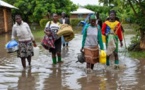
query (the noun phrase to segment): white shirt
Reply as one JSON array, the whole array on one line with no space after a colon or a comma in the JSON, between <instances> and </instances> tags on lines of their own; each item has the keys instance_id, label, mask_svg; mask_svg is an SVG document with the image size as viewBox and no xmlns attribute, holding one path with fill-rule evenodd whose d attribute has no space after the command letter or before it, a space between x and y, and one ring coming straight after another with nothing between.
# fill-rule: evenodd
<instances>
[{"instance_id":1,"label":"white shirt","mask_svg":"<svg viewBox=\"0 0 145 90\"><path fill-rule=\"evenodd\" d=\"M58 31L60 27L60 23L55 23L52 21L51 22L50 27L51 31L52 29L56 34L57 32ZM49 25L50 21L49 23L48 21L45 27L45 28L48 27L49 27Z\"/></svg>"},{"instance_id":2,"label":"white shirt","mask_svg":"<svg viewBox=\"0 0 145 90\"><path fill-rule=\"evenodd\" d=\"M94 47L98 45L98 37L97 39L98 35L98 32L97 27L95 27L89 26L87 30L87 35L85 43L85 46L83 47Z\"/></svg>"},{"instance_id":3,"label":"white shirt","mask_svg":"<svg viewBox=\"0 0 145 90\"><path fill-rule=\"evenodd\" d=\"M15 39L15 35L16 36L18 37L18 41L23 41L34 40L34 37L31 31L29 26L26 22L22 22L20 25L16 23L13 25L12 30L12 34L11 39Z\"/></svg>"},{"instance_id":4,"label":"white shirt","mask_svg":"<svg viewBox=\"0 0 145 90\"><path fill-rule=\"evenodd\" d=\"M55 23L52 21L51 20L50 28L49 25L50 21L48 22L47 23L45 27L46 28L49 27L52 33L53 33L54 37L56 40L60 38L57 34L58 31L60 27L60 23L59 22Z\"/></svg>"},{"instance_id":5,"label":"white shirt","mask_svg":"<svg viewBox=\"0 0 145 90\"><path fill-rule=\"evenodd\" d=\"M65 24L65 19L63 17L62 22L62 24Z\"/></svg>"}]
</instances>

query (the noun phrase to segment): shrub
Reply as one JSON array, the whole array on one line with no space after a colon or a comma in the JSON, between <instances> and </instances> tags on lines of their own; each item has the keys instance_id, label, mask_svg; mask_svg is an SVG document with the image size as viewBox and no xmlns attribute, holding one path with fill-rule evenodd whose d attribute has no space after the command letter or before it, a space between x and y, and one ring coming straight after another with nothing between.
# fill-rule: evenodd
<instances>
[{"instance_id":1,"label":"shrub","mask_svg":"<svg viewBox=\"0 0 145 90\"><path fill-rule=\"evenodd\" d=\"M41 27L44 28L46 24L49 20L47 19L41 19L39 22Z\"/></svg>"},{"instance_id":2,"label":"shrub","mask_svg":"<svg viewBox=\"0 0 145 90\"><path fill-rule=\"evenodd\" d=\"M70 24L73 26L77 26L80 22L81 21L85 19L80 18L82 19L75 18L71 18L70 20Z\"/></svg>"}]
</instances>

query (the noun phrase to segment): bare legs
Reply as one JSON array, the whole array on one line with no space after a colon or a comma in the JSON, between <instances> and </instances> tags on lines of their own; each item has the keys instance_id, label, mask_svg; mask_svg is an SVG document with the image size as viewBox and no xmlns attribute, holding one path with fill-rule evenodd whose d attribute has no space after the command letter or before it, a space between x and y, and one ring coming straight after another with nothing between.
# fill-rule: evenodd
<instances>
[{"instance_id":1,"label":"bare legs","mask_svg":"<svg viewBox=\"0 0 145 90\"><path fill-rule=\"evenodd\" d=\"M26 62L24 57L20 59L22 60L21 61L23 68L26 68Z\"/></svg>"},{"instance_id":2,"label":"bare legs","mask_svg":"<svg viewBox=\"0 0 145 90\"><path fill-rule=\"evenodd\" d=\"M87 63L86 67L92 69L93 71L94 65L95 64L88 63Z\"/></svg>"},{"instance_id":3,"label":"bare legs","mask_svg":"<svg viewBox=\"0 0 145 90\"><path fill-rule=\"evenodd\" d=\"M21 61L23 68L26 68L26 60L25 59L27 58L23 57L22 56ZM29 66L31 66L31 56L28 56L27 59Z\"/></svg>"}]
</instances>

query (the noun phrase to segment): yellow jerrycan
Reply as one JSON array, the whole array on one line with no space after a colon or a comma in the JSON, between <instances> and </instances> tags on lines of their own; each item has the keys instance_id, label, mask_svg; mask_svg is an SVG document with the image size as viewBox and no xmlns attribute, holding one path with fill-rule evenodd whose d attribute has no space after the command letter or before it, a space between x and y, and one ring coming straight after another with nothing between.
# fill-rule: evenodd
<instances>
[{"instance_id":1,"label":"yellow jerrycan","mask_svg":"<svg viewBox=\"0 0 145 90\"><path fill-rule=\"evenodd\" d=\"M102 64L106 64L106 53L103 49L102 51L101 49L99 57L99 62Z\"/></svg>"}]
</instances>

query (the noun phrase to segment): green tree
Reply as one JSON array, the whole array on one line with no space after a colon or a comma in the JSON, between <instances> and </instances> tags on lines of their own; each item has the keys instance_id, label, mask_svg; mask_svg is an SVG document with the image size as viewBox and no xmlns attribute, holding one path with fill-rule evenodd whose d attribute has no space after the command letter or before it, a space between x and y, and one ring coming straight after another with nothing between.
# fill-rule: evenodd
<instances>
[{"instance_id":1,"label":"green tree","mask_svg":"<svg viewBox=\"0 0 145 90\"><path fill-rule=\"evenodd\" d=\"M65 12L68 14L71 13L69 12L77 9L77 6L74 4L69 0L3 0L7 2L8 2L13 5L17 7L18 8L19 8L18 10L14 10L12 11L13 15L17 13L21 14L24 20L30 22L39 22L40 18L41 19L49 13L47 12L52 13L57 13L59 14L64 11Z\"/></svg>"},{"instance_id":2,"label":"green tree","mask_svg":"<svg viewBox=\"0 0 145 90\"><path fill-rule=\"evenodd\" d=\"M91 5L88 5L84 6L84 7L93 11L97 13L97 12L100 13L100 17L103 21L107 19L105 18L108 17L108 12L111 8L107 6L103 6Z\"/></svg>"}]
</instances>

